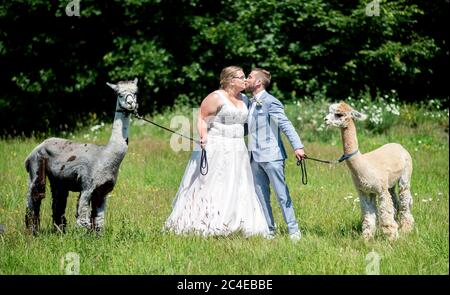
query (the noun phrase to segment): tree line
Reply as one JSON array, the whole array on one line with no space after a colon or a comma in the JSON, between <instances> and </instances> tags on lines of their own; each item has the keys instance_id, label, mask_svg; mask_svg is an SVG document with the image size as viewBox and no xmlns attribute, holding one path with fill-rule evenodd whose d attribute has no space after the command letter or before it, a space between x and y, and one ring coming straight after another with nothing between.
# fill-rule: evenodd
<instances>
[{"instance_id":1,"label":"tree line","mask_svg":"<svg viewBox=\"0 0 450 295\"><path fill-rule=\"evenodd\" d=\"M0 3L0 75L2 83L0 95L0 115L4 120L0 132L0 136L30 135L36 132L56 132L73 129L93 118L109 120L114 112L115 97L104 83L139 78L139 98L141 114L150 114L172 106L195 106L210 92L219 86L218 76L222 68L229 65L241 65L247 73L255 66L266 68L272 72L273 80L270 90L284 101L303 99L327 98L337 100L369 94L373 99L395 90L400 100L407 102L421 102L431 99L440 99L447 107L449 94L445 84L448 76L449 47L445 23L448 18L449 0L422 1L418 0L351 0L347 1L329 0L218 0L214 1L186 0L81 0L77 1L11 0Z\"/></svg>"}]
</instances>

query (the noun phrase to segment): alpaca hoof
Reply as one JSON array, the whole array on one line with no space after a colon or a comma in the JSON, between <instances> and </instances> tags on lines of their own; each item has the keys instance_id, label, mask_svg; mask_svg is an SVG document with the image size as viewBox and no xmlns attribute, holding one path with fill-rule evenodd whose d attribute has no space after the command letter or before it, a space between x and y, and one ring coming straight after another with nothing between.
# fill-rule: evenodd
<instances>
[{"instance_id":1,"label":"alpaca hoof","mask_svg":"<svg viewBox=\"0 0 450 295\"><path fill-rule=\"evenodd\" d=\"M91 224L91 230L96 233L98 234L102 232L103 230L103 224L99 224L94 220Z\"/></svg>"},{"instance_id":2,"label":"alpaca hoof","mask_svg":"<svg viewBox=\"0 0 450 295\"><path fill-rule=\"evenodd\" d=\"M103 231L104 227L104 224L103 223L99 223L95 222L94 224L93 222L92 228L94 231L99 232Z\"/></svg>"},{"instance_id":3,"label":"alpaca hoof","mask_svg":"<svg viewBox=\"0 0 450 295\"><path fill-rule=\"evenodd\" d=\"M386 236L387 236L389 241L394 241L398 239L399 235L397 230L389 230L391 231L386 231L384 232Z\"/></svg>"},{"instance_id":4,"label":"alpaca hoof","mask_svg":"<svg viewBox=\"0 0 450 295\"><path fill-rule=\"evenodd\" d=\"M97 233L101 233L103 230L105 222L104 221L104 216L102 215L100 216L96 216L98 217L91 218L92 230L93 231Z\"/></svg>"},{"instance_id":5,"label":"alpaca hoof","mask_svg":"<svg viewBox=\"0 0 450 295\"><path fill-rule=\"evenodd\" d=\"M397 239L398 237L398 224L395 222L390 222L382 225L382 230L385 236L387 236L390 241L393 241Z\"/></svg>"},{"instance_id":6,"label":"alpaca hoof","mask_svg":"<svg viewBox=\"0 0 450 295\"><path fill-rule=\"evenodd\" d=\"M375 232L368 229L364 230L363 229L362 235L364 240L367 241L371 239L373 239L373 238L375 234Z\"/></svg>"},{"instance_id":7,"label":"alpaca hoof","mask_svg":"<svg viewBox=\"0 0 450 295\"><path fill-rule=\"evenodd\" d=\"M413 229L413 222L408 221L406 222L402 222L400 226L400 231L403 233L410 233Z\"/></svg>"},{"instance_id":8,"label":"alpaca hoof","mask_svg":"<svg viewBox=\"0 0 450 295\"><path fill-rule=\"evenodd\" d=\"M364 241L371 241L369 240L373 239L374 236L370 234L363 234L363 237Z\"/></svg>"},{"instance_id":9,"label":"alpaca hoof","mask_svg":"<svg viewBox=\"0 0 450 295\"><path fill-rule=\"evenodd\" d=\"M405 216L401 216L404 217L400 219L400 228L401 232L406 233L408 233L412 231L414 224L414 219L410 214Z\"/></svg>"},{"instance_id":10,"label":"alpaca hoof","mask_svg":"<svg viewBox=\"0 0 450 295\"><path fill-rule=\"evenodd\" d=\"M82 219L80 218L76 220L76 224L77 226L89 229L91 229L92 225L90 221L88 220L90 219Z\"/></svg>"},{"instance_id":11,"label":"alpaca hoof","mask_svg":"<svg viewBox=\"0 0 450 295\"><path fill-rule=\"evenodd\" d=\"M27 212L25 216L25 222L26 228L31 234L35 236L38 234L40 221L39 216L35 216L34 214Z\"/></svg>"},{"instance_id":12,"label":"alpaca hoof","mask_svg":"<svg viewBox=\"0 0 450 295\"><path fill-rule=\"evenodd\" d=\"M99 236L103 235L104 231L104 229L105 228L101 227L95 226L97 227L93 227L92 230L95 234Z\"/></svg>"},{"instance_id":13,"label":"alpaca hoof","mask_svg":"<svg viewBox=\"0 0 450 295\"><path fill-rule=\"evenodd\" d=\"M392 235L388 237L389 241L396 241L398 238L399 237L397 233L396 235Z\"/></svg>"}]
</instances>

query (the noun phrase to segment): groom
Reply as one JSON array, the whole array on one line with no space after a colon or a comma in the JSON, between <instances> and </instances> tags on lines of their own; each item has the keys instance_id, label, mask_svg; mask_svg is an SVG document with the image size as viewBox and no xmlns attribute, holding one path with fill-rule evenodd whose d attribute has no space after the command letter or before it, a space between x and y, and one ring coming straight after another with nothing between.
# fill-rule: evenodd
<instances>
[{"instance_id":1,"label":"groom","mask_svg":"<svg viewBox=\"0 0 450 295\"><path fill-rule=\"evenodd\" d=\"M287 156L281 137L280 130L286 135L294 151L296 158L300 160L305 157L304 147L299 137L292 124L286 116L284 110L282 103L265 90L270 84L271 76L269 72L263 69L258 68L254 68L248 76L246 90L252 93L253 98L248 103L249 108L248 125L248 147L256 192L262 205L265 216L269 226L271 237L274 237L275 231L275 225L270 200L270 184L272 185L281 208L285 222L286 222L291 240L296 241L301 240L301 234L295 216L293 205L285 179L284 169Z\"/></svg>"}]
</instances>

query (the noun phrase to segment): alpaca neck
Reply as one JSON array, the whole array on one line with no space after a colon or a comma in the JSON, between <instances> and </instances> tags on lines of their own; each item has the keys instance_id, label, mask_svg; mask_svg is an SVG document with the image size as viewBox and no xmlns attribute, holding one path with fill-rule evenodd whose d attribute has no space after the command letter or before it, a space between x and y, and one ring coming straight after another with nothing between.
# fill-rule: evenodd
<instances>
[{"instance_id":1,"label":"alpaca neck","mask_svg":"<svg viewBox=\"0 0 450 295\"><path fill-rule=\"evenodd\" d=\"M346 128L342 128L341 131L343 145L344 155L349 155L353 153L358 150L358 144L355 125L353 121L351 121ZM358 151L354 156L352 156L345 161L351 172L354 176L359 174L363 168L364 162L362 159L361 155Z\"/></svg>"},{"instance_id":2,"label":"alpaca neck","mask_svg":"<svg viewBox=\"0 0 450 295\"><path fill-rule=\"evenodd\" d=\"M356 133L356 129L355 125L353 121L350 121L347 127L341 129L341 133L343 145L344 155L348 155L358 150L358 142Z\"/></svg>"},{"instance_id":3,"label":"alpaca neck","mask_svg":"<svg viewBox=\"0 0 450 295\"><path fill-rule=\"evenodd\" d=\"M112 128L112 134L107 145L118 149L119 153L127 150L128 143L128 131L130 119L130 115L128 113L118 112L116 111Z\"/></svg>"}]
</instances>

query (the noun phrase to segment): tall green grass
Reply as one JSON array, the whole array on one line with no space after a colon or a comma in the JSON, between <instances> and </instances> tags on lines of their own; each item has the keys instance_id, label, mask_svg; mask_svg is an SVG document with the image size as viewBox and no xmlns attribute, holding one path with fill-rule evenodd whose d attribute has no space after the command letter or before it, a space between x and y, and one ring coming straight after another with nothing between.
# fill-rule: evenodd
<instances>
[{"instance_id":1,"label":"tall green grass","mask_svg":"<svg viewBox=\"0 0 450 295\"><path fill-rule=\"evenodd\" d=\"M153 126L132 121L129 150L121 166L116 187L109 196L106 214L106 230L99 237L74 227L76 194L69 195L66 213L69 223L67 232L63 234L53 231L51 217L51 197L48 189L41 210L41 234L35 238L24 231L25 198L27 189L27 176L23 163L28 154L41 139L9 139L0 141L0 224L4 225L5 231L0 237L0 274L64 274L67 254L73 251L80 257L80 274L364 274L371 261L369 253L374 252L379 256L379 274L449 274L449 181L448 112L423 106L400 105L399 114L380 130L372 129L366 123L358 124L360 151L365 152L391 141L402 143L410 152L414 162L412 189L414 199L413 212L416 222L414 231L395 242L389 242L379 233L373 241L362 241L359 202L345 163L333 166L312 162L307 163L309 184L301 185L299 170L291 154L286 163L286 174L303 237L296 245L287 238L287 230L274 196L272 196L275 218L280 230L275 240L266 240L260 237L245 238L237 234L227 237L176 236L162 231L163 224L171 211L171 206L190 154L186 151L176 153L169 147L170 134ZM337 159L342 153L339 130L321 128L321 121L327 109L328 102L302 102L286 106L286 111L302 137L308 156L326 159ZM97 130L83 129L65 136L75 140L103 144L107 142L111 129L109 121ZM177 114L185 114L191 119L190 109L172 111L153 117L157 122L169 126L170 118Z\"/></svg>"}]
</instances>

